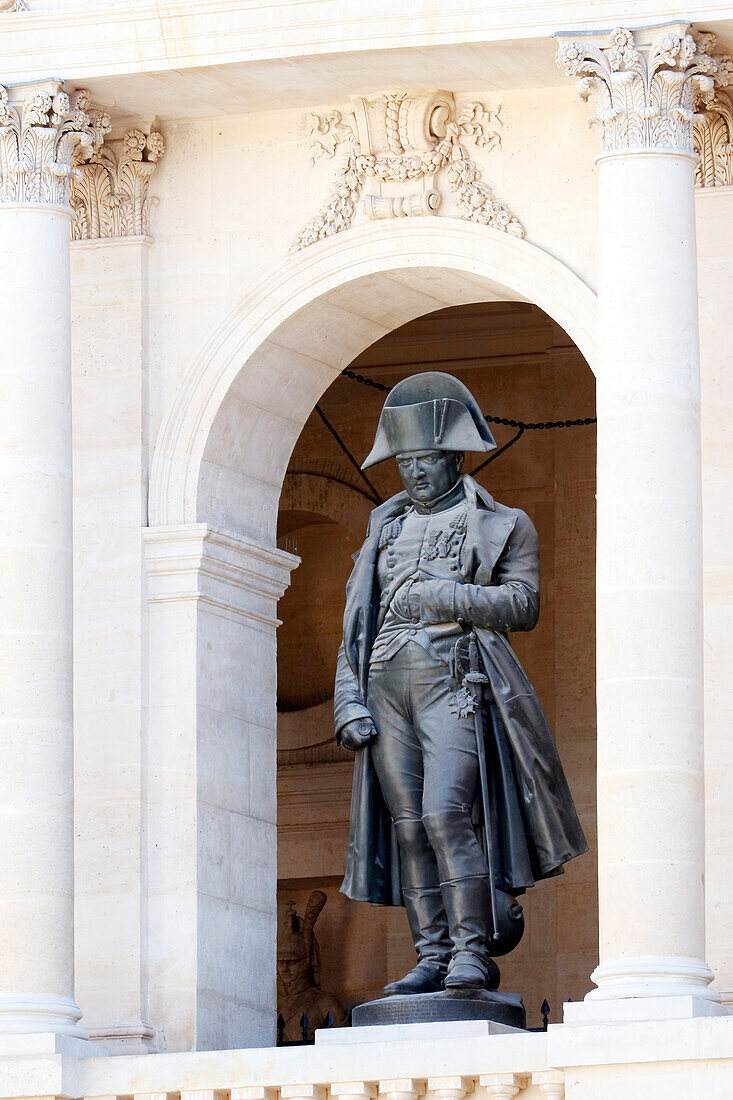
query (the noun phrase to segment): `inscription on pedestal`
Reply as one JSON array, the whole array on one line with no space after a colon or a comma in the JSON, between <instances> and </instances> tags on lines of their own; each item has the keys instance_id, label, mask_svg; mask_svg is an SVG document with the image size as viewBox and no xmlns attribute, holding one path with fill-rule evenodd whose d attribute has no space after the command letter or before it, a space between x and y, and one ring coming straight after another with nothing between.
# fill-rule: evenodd
<instances>
[{"instance_id":1,"label":"inscription on pedestal","mask_svg":"<svg viewBox=\"0 0 733 1100\"><path fill-rule=\"evenodd\" d=\"M526 1014L522 999L517 995L484 990L471 990L464 993L446 992L387 997L353 1007L352 1016L352 1026L356 1027L395 1024L429 1023L474 1020L485 1020L521 1029L526 1028Z\"/></svg>"}]
</instances>

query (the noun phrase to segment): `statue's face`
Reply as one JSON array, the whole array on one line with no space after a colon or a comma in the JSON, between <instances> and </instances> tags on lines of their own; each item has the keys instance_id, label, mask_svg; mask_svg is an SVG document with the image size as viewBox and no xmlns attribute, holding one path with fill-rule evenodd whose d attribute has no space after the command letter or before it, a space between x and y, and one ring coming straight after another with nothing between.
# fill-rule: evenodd
<instances>
[{"instance_id":1,"label":"statue's face","mask_svg":"<svg viewBox=\"0 0 733 1100\"><path fill-rule=\"evenodd\" d=\"M312 968L307 957L293 959L278 959L277 964L277 973L286 993L299 992L312 986L311 978Z\"/></svg>"},{"instance_id":2,"label":"statue's face","mask_svg":"<svg viewBox=\"0 0 733 1100\"><path fill-rule=\"evenodd\" d=\"M403 451L396 458L403 485L411 500L419 504L428 505L448 493L455 485L459 479L463 460L463 453L437 450Z\"/></svg>"}]
</instances>

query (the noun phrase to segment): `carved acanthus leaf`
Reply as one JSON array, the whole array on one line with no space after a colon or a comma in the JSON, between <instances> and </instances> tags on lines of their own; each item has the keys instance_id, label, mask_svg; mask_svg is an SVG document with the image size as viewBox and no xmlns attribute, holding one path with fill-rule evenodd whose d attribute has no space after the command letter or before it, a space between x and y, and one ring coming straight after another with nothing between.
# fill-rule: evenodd
<instances>
[{"instance_id":1,"label":"carved acanthus leaf","mask_svg":"<svg viewBox=\"0 0 733 1100\"><path fill-rule=\"evenodd\" d=\"M695 182L698 187L733 186L733 106L730 96L723 91L719 91L700 114L696 115L694 121L694 145L699 158L695 171Z\"/></svg>"},{"instance_id":2,"label":"carved acanthus leaf","mask_svg":"<svg viewBox=\"0 0 733 1100\"><path fill-rule=\"evenodd\" d=\"M111 125L107 112L91 110L89 106L89 93L79 90L70 98L57 83L50 82L27 93L21 104L13 103L7 90L0 86L0 203L36 203L64 206L68 203L70 181L76 174L79 161L99 149Z\"/></svg>"},{"instance_id":3,"label":"carved acanthus leaf","mask_svg":"<svg viewBox=\"0 0 733 1100\"><path fill-rule=\"evenodd\" d=\"M111 142L95 152L82 167L72 186L70 200L74 213L72 224L72 239L79 240L136 236L147 236L149 232L149 210L151 203L148 194L150 178L165 149L163 136L157 132L146 133L138 129L131 129L125 133L120 142Z\"/></svg>"},{"instance_id":4,"label":"carved acanthus leaf","mask_svg":"<svg viewBox=\"0 0 733 1100\"><path fill-rule=\"evenodd\" d=\"M725 87L733 74L733 59L712 54L715 42L714 35L667 32L647 46L637 46L633 32L618 27L611 33L608 46L600 47L577 41L560 42L556 57L557 64L569 76L578 76L578 94L582 100L594 99L596 113L588 122L600 126L603 152L643 149L666 149L693 153L692 125L696 103L712 101L716 88Z\"/></svg>"},{"instance_id":5,"label":"carved acanthus leaf","mask_svg":"<svg viewBox=\"0 0 733 1100\"><path fill-rule=\"evenodd\" d=\"M471 102L458 112L452 93L440 91L416 92L399 91L352 98L353 113L344 116L337 109L322 115L309 115L312 160L325 156L332 158L341 145L347 147L330 195L318 214L305 226L292 247L293 252L350 227L363 194L363 212L372 219L435 214L441 205L440 179L443 174L461 217L522 237L525 233L519 221L495 198L489 185L481 180L481 170L470 157L464 143L467 138L487 151L500 144L500 107L490 109L480 102Z\"/></svg>"}]
</instances>

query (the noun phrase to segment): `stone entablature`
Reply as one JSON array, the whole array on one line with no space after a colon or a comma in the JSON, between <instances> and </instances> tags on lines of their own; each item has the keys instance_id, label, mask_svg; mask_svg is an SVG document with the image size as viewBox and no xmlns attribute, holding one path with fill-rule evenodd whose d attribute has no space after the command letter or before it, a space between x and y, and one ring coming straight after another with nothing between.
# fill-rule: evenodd
<instances>
[{"instance_id":1,"label":"stone entablature","mask_svg":"<svg viewBox=\"0 0 733 1100\"><path fill-rule=\"evenodd\" d=\"M351 96L351 112L334 111L309 115L312 162L323 156L333 157L341 145L346 145L346 155L336 175L333 190L317 215L309 221L294 242L292 252L349 228L361 199L363 213L371 220L436 214L442 204L446 184L461 217L523 238L525 229L507 208L497 200L465 146L466 138L487 151L500 144L500 106L492 110L476 100L458 108L453 93L441 90L379 92L365 97Z\"/></svg>"},{"instance_id":2,"label":"stone entablature","mask_svg":"<svg viewBox=\"0 0 733 1100\"><path fill-rule=\"evenodd\" d=\"M593 99L597 111L588 123L600 125L602 153L610 153L649 149L693 153L693 119L697 103L710 104L717 89L725 87L733 75L733 61L730 57L712 54L716 38L710 34L681 33L679 29L657 33L648 44L628 29L616 28L605 47L582 41L560 40L556 61L567 76L578 76L578 96L584 100Z\"/></svg>"}]
</instances>

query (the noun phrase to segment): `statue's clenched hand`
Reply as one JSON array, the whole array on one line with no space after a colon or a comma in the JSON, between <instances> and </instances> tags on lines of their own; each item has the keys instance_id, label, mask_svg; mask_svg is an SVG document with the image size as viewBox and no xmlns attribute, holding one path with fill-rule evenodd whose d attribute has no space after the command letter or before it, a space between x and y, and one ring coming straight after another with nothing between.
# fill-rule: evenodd
<instances>
[{"instance_id":1,"label":"statue's clenched hand","mask_svg":"<svg viewBox=\"0 0 733 1100\"><path fill-rule=\"evenodd\" d=\"M343 747L351 751L356 751L363 748L372 738L377 736L377 730L371 718L359 718L349 722L340 730L340 742Z\"/></svg>"}]
</instances>

